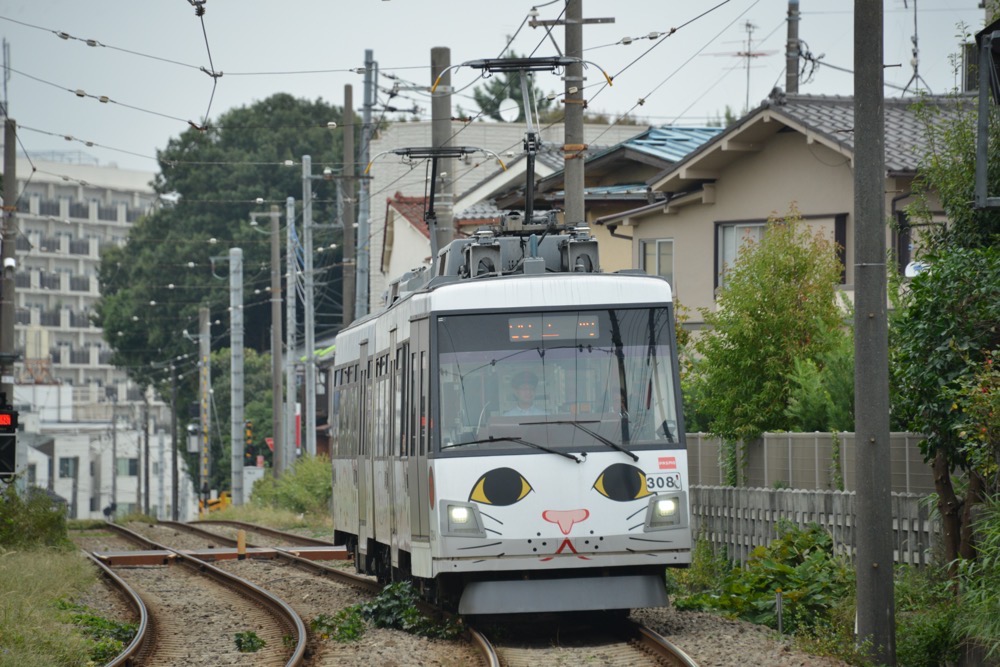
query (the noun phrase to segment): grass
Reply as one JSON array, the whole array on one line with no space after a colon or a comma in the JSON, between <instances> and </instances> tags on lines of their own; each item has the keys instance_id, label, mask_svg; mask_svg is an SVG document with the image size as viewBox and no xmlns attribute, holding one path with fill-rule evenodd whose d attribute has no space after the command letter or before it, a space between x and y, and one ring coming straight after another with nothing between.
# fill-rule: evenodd
<instances>
[{"instance_id":1,"label":"grass","mask_svg":"<svg viewBox=\"0 0 1000 667\"><path fill-rule=\"evenodd\" d=\"M231 506L223 510L207 514L204 518L208 520L225 520L242 521L270 527L282 530L304 530L315 536L328 539L332 534L333 529L332 516L329 512L322 514L312 512L302 513L297 513L290 510L257 505L252 503L244 506Z\"/></svg>"},{"instance_id":2,"label":"grass","mask_svg":"<svg viewBox=\"0 0 1000 667\"><path fill-rule=\"evenodd\" d=\"M10 551L0 554L0 659L0 667L53 667L88 664L95 644L72 627L71 613L65 608L64 601L75 598L95 583L96 574L92 564L75 551L40 548L24 551Z\"/></svg>"}]
</instances>

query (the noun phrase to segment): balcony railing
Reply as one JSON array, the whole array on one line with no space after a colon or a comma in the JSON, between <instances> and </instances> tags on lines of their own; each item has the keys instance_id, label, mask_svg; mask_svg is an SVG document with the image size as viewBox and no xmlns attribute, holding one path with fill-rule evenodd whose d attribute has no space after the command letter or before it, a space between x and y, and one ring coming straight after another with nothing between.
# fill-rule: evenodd
<instances>
[{"instance_id":1,"label":"balcony railing","mask_svg":"<svg viewBox=\"0 0 1000 667\"><path fill-rule=\"evenodd\" d=\"M61 282L59 274L45 273L41 273L39 282L42 289L57 290L61 290Z\"/></svg>"},{"instance_id":2,"label":"balcony railing","mask_svg":"<svg viewBox=\"0 0 1000 667\"><path fill-rule=\"evenodd\" d=\"M78 349L72 349L70 353L70 364L90 364L90 350L88 349L76 350Z\"/></svg>"},{"instance_id":3,"label":"balcony railing","mask_svg":"<svg viewBox=\"0 0 1000 667\"><path fill-rule=\"evenodd\" d=\"M90 328L92 324L88 313L78 313L72 312L70 315L70 319L69 326L75 328Z\"/></svg>"},{"instance_id":4,"label":"balcony railing","mask_svg":"<svg viewBox=\"0 0 1000 667\"><path fill-rule=\"evenodd\" d=\"M111 364L113 353L111 350L102 350L99 352L98 363L107 365Z\"/></svg>"},{"instance_id":5,"label":"balcony railing","mask_svg":"<svg viewBox=\"0 0 1000 667\"><path fill-rule=\"evenodd\" d=\"M16 308L16 324L23 325L30 325L30 310L26 308Z\"/></svg>"},{"instance_id":6,"label":"balcony railing","mask_svg":"<svg viewBox=\"0 0 1000 667\"><path fill-rule=\"evenodd\" d=\"M90 243L89 239L71 239L69 249L70 254L79 255L90 255Z\"/></svg>"},{"instance_id":7,"label":"balcony railing","mask_svg":"<svg viewBox=\"0 0 1000 667\"><path fill-rule=\"evenodd\" d=\"M19 272L15 274L15 286L18 288L30 288L31 284L31 278L30 273L26 272Z\"/></svg>"},{"instance_id":8,"label":"balcony railing","mask_svg":"<svg viewBox=\"0 0 1000 667\"><path fill-rule=\"evenodd\" d=\"M98 219L104 221L118 221L118 206L98 205Z\"/></svg>"},{"instance_id":9,"label":"balcony railing","mask_svg":"<svg viewBox=\"0 0 1000 667\"><path fill-rule=\"evenodd\" d=\"M15 246L17 251L27 252L32 249L32 245L28 239L24 236L18 235L16 239Z\"/></svg>"},{"instance_id":10,"label":"balcony railing","mask_svg":"<svg viewBox=\"0 0 1000 667\"><path fill-rule=\"evenodd\" d=\"M60 314L60 310L52 310L50 311L42 311L40 314L40 325L45 326L60 326L61 322Z\"/></svg>"},{"instance_id":11,"label":"balcony railing","mask_svg":"<svg viewBox=\"0 0 1000 667\"><path fill-rule=\"evenodd\" d=\"M55 253L60 250L60 245L59 238L53 237L42 237L39 242L38 249L43 252Z\"/></svg>"},{"instance_id":12,"label":"balcony railing","mask_svg":"<svg viewBox=\"0 0 1000 667\"><path fill-rule=\"evenodd\" d=\"M89 219L89 204L80 202L70 202L70 207L69 214L71 218L76 218Z\"/></svg>"},{"instance_id":13,"label":"balcony railing","mask_svg":"<svg viewBox=\"0 0 1000 667\"><path fill-rule=\"evenodd\" d=\"M59 200L43 199L39 201L39 215L45 215L60 216L60 204Z\"/></svg>"},{"instance_id":14,"label":"balcony railing","mask_svg":"<svg viewBox=\"0 0 1000 667\"><path fill-rule=\"evenodd\" d=\"M91 288L91 281L89 276L70 276L70 291L89 292Z\"/></svg>"}]
</instances>

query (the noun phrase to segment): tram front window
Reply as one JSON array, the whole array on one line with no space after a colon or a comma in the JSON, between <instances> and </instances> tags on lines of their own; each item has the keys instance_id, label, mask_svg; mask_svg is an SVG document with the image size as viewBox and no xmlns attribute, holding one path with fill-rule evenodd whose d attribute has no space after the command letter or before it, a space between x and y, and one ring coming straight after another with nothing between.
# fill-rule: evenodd
<instances>
[{"instance_id":1,"label":"tram front window","mask_svg":"<svg viewBox=\"0 0 1000 667\"><path fill-rule=\"evenodd\" d=\"M670 319L666 308L613 309L439 316L437 322L440 447L515 447L508 438L519 437L557 448L598 447L602 438L624 445L660 444L677 441L677 397L674 385L675 362L670 343Z\"/></svg>"}]
</instances>

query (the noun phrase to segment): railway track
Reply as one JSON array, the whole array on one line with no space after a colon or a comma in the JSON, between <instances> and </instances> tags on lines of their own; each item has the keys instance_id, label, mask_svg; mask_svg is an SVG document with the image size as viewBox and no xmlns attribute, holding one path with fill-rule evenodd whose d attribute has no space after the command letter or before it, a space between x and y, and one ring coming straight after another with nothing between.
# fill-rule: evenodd
<instances>
[{"instance_id":1,"label":"railway track","mask_svg":"<svg viewBox=\"0 0 1000 667\"><path fill-rule=\"evenodd\" d=\"M532 667L536 665L593 664L628 667L639 665L657 665L671 667L697 667L696 663L680 649L658 634L632 621L615 620L606 622L600 620L566 624L543 619L534 622L530 619L522 619L513 624L499 624L486 631L476 631L489 648L483 652L493 656L491 664L506 667ZM496 643L490 642L489 635L498 636Z\"/></svg>"},{"instance_id":2,"label":"railway track","mask_svg":"<svg viewBox=\"0 0 1000 667\"><path fill-rule=\"evenodd\" d=\"M696 663L661 636L635 623L616 621L591 627L552 627L547 634L545 623L535 623L525 632L521 623L514 631L469 627L467 644L440 647L441 652L455 655L445 664L482 664L488 667L555 664L666 665L673 667L696 667ZM374 596L381 588L375 581L292 553L296 547L330 545L321 540L283 533L248 524L225 522L228 534L239 528L271 544L265 563L256 554L244 560L221 558L215 563L218 568L238 575L286 601L302 619L312 619L356 603L358 592ZM162 522L156 525L140 526L147 534L152 533L176 548L197 549L202 557L210 557L205 547L235 547L236 539L205 528L216 522L200 522L196 525ZM310 631L305 644L303 664L317 666L359 664L358 648L321 640ZM406 664L406 641L423 641L386 630L370 630L365 638L376 652L393 645L395 658L385 657L396 664ZM442 616L442 611L421 604L424 613ZM170 610L151 609L151 617ZM201 641L185 635L184 644ZM285 549L276 544L284 541ZM121 664L128 664L123 655ZM518 637L515 642L506 637ZM493 640L490 635L504 639Z\"/></svg>"},{"instance_id":3,"label":"railway track","mask_svg":"<svg viewBox=\"0 0 1000 667\"><path fill-rule=\"evenodd\" d=\"M303 664L306 634L302 620L287 604L264 589L234 575L119 526L109 523L107 529L150 551L150 563L159 559L160 564L118 567L114 573L127 586L134 590L146 608L146 621L125 654L119 656L117 664L138 664L151 666L196 665L282 665L293 667ZM236 642L239 635L248 643L258 639L265 641L264 646L255 652L240 652Z\"/></svg>"}]
</instances>

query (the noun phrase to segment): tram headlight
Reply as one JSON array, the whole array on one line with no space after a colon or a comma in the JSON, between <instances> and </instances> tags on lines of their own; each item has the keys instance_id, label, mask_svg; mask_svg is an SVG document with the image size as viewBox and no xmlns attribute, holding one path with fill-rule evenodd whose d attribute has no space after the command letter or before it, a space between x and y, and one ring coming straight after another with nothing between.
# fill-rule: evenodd
<instances>
[{"instance_id":1,"label":"tram headlight","mask_svg":"<svg viewBox=\"0 0 1000 667\"><path fill-rule=\"evenodd\" d=\"M666 517L673 516L677 511L677 501L673 498L664 498L658 500L655 505L655 510L658 517Z\"/></svg>"},{"instance_id":2,"label":"tram headlight","mask_svg":"<svg viewBox=\"0 0 1000 667\"><path fill-rule=\"evenodd\" d=\"M647 507L645 522L645 531L651 531L664 530L682 528L687 525L687 513L686 496L684 492L667 495L656 495L651 498Z\"/></svg>"},{"instance_id":3,"label":"tram headlight","mask_svg":"<svg viewBox=\"0 0 1000 667\"><path fill-rule=\"evenodd\" d=\"M439 507L441 530L442 536L463 537L486 537L482 519L475 504L458 501L441 500Z\"/></svg>"}]
</instances>

